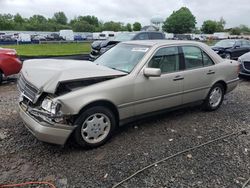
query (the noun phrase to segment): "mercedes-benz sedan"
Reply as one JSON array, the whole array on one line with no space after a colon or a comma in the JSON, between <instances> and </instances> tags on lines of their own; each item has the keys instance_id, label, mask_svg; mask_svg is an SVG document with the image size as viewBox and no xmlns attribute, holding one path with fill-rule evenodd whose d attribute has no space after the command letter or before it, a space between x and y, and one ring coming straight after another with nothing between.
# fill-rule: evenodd
<instances>
[{"instance_id":1,"label":"mercedes-benz sedan","mask_svg":"<svg viewBox=\"0 0 250 188\"><path fill-rule=\"evenodd\" d=\"M161 40L163 41L133 41L121 43L108 51L94 62L66 60L31 60L24 62L18 85L21 92L20 103L20 114L27 127L39 140L63 145L71 135L80 146L91 148L99 146L106 142L113 134L116 128L135 119L156 113L194 103L201 102L205 110L212 111L218 109L221 105L225 94L233 90L238 84L239 63L235 61L223 59L205 44L197 42L173 41Z\"/></svg>"}]
</instances>

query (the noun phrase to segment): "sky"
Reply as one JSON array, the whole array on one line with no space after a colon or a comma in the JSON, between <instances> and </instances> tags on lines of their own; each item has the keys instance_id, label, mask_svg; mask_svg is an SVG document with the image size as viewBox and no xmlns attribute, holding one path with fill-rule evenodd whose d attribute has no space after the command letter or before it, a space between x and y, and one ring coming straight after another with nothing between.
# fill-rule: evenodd
<instances>
[{"instance_id":1,"label":"sky","mask_svg":"<svg viewBox=\"0 0 250 188\"><path fill-rule=\"evenodd\" d=\"M138 20L143 25L149 25L151 18L157 15L165 19L174 11L177 10L183 6L189 8L196 18L197 26L200 27L205 19L218 20L222 17L226 20L226 28L234 27L243 24L250 26L250 0L226 0L222 1L216 0L0 0L0 14L7 13L15 14L18 13L25 17L29 17L35 14L39 14L48 17L52 17L55 12L63 11L69 19L73 18L80 15L94 15L100 20L105 22L108 21L117 21L125 23L133 23Z\"/></svg>"}]
</instances>

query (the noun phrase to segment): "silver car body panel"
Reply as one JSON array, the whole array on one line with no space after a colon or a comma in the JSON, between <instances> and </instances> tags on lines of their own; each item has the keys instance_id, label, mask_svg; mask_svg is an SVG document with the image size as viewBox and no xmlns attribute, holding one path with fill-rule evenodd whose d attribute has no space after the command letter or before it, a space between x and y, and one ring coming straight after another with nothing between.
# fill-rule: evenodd
<instances>
[{"instance_id":1,"label":"silver car body panel","mask_svg":"<svg viewBox=\"0 0 250 188\"><path fill-rule=\"evenodd\" d=\"M119 75L125 75L125 73L108 68L103 66L97 65L89 61L66 60L48 59L35 59L31 60L28 60L23 63L23 67L21 71L22 75L32 84L41 91L44 91L50 93L54 93L56 89L59 82L82 79L85 78L85 79L89 78L98 77L112 76Z\"/></svg>"},{"instance_id":2,"label":"silver car body panel","mask_svg":"<svg viewBox=\"0 0 250 188\"><path fill-rule=\"evenodd\" d=\"M118 111L120 121L151 112L178 106L205 99L210 89L215 83L220 81L227 84L227 92L231 91L237 86L238 80L238 62L231 60L224 60L209 47L203 43L188 41L176 41L162 40L160 41L132 41L123 43L134 45L141 45L148 46L149 50L133 70L128 74L105 67L99 66L91 62L66 60L38 60L26 61L22 70L22 74L29 73L25 77L28 81L45 92L51 93L55 92L58 82L79 78L118 75L123 75L123 76L101 82L85 87L79 89L57 97L53 99L61 104L61 111L68 116L72 115L76 115L85 107L93 102L102 101L108 102L114 105ZM148 66L148 62L157 50L163 47L176 46L182 46L185 45L197 46L208 54L213 61L215 65L189 70L185 70L172 73L163 74L159 77L146 77L143 72L144 68ZM29 124L32 123L28 115L22 115L22 119ZM184 77L178 81L173 81L176 76ZM212 74L206 74L211 71L215 72Z\"/></svg>"}]
</instances>

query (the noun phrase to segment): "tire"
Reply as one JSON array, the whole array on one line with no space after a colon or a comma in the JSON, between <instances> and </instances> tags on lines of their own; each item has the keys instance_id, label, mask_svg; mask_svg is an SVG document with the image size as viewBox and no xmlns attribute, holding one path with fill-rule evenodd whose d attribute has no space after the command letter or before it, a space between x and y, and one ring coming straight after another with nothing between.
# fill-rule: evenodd
<instances>
[{"instance_id":1,"label":"tire","mask_svg":"<svg viewBox=\"0 0 250 188\"><path fill-rule=\"evenodd\" d=\"M221 105L224 99L225 89L223 85L219 83L216 83L210 90L208 94L206 99L203 104L203 109L207 111L213 111L218 109Z\"/></svg>"},{"instance_id":2,"label":"tire","mask_svg":"<svg viewBox=\"0 0 250 188\"><path fill-rule=\"evenodd\" d=\"M231 59L231 54L230 53L226 53L225 55L225 59Z\"/></svg>"},{"instance_id":3,"label":"tire","mask_svg":"<svg viewBox=\"0 0 250 188\"><path fill-rule=\"evenodd\" d=\"M0 70L0 85L2 83L3 79L3 74Z\"/></svg>"},{"instance_id":4,"label":"tire","mask_svg":"<svg viewBox=\"0 0 250 188\"><path fill-rule=\"evenodd\" d=\"M74 138L77 144L82 147L87 149L91 148L95 148L102 145L108 141L111 137L113 134L116 127L116 120L114 115L112 111L105 107L101 106L95 106L97 107L92 107L88 109L82 113L80 115L76 120L75 123L77 126L74 132Z\"/></svg>"}]
</instances>

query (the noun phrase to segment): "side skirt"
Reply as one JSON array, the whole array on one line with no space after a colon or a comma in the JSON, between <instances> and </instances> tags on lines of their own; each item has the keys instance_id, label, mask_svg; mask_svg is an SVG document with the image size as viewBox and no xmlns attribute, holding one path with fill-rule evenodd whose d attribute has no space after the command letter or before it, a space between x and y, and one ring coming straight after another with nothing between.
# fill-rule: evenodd
<instances>
[{"instance_id":1,"label":"side skirt","mask_svg":"<svg viewBox=\"0 0 250 188\"><path fill-rule=\"evenodd\" d=\"M130 118L125 118L127 119L120 120L119 125L119 126L123 126L132 122L137 121L141 119L144 119L145 118L154 116L167 113L173 111L174 111L187 107L197 106L202 104L203 102L203 100L199 101L198 101L182 105L175 107L165 109L161 110L148 113L140 115L134 116Z\"/></svg>"}]
</instances>

